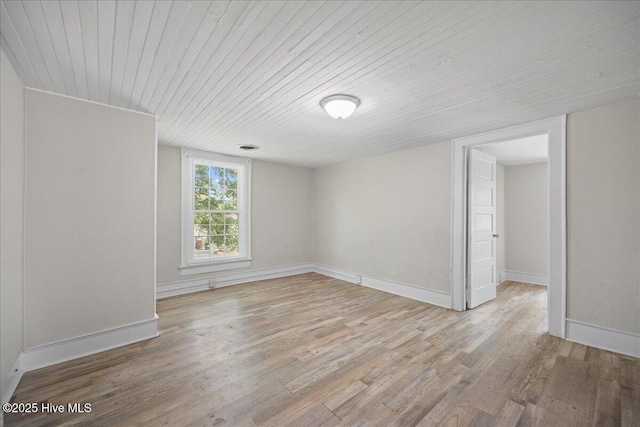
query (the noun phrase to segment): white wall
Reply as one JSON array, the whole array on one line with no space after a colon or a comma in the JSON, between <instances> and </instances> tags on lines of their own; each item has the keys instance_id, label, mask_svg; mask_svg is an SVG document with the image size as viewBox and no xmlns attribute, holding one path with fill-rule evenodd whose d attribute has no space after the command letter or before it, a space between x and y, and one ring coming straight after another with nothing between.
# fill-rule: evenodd
<instances>
[{"instance_id":1,"label":"white wall","mask_svg":"<svg viewBox=\"0 0 640 427\"><path fill-rule=\"evenodd\" d=\"M159 145L158 154L158 235L157 258L157 283L160 285L205 277L214 277L226 274L311 262L311 226L310 169L254 160L252 164L252 230L252 264L250 268L195 275L181 276L178 267L180 263L180 237L181 193L180 182L181 152L179 148Z\"/></svg>"},{"instance_id":2,"label":"white wall","mask_svg":"<svg viewBox=\"0 0 640 427\"><path fill-rule=\"evenodd\" d=\"M33 90L26 90L26 149L25 260L25 347L29 348L152 319L155 314L155 255L155 174L156 162L155 117Z\"/></svg>"},{"instance_id":3,"label":"white wall","mask_svg":"<svg viewBox=\"0 0 640 427\"><path fill-rule=\"evenodd\" d=\"M334 166L313 170L312 191L314 195L313 261L343 270L376 278L398 282L446 293L450 292L449 268L450 264L451 166L451 145L447 142L348 162Z\"/></svg>"},{"instance_id":4,"label":"white wall","mask_svg":"<svg viewBox=\"0 0 640 427\"><path fill-rule=\"evenodd\" d=\"M24 289L23 228L24 211L23 207L24 193L24 91L22 83L12 67L4 52L0 49L0 158L1 162L0 173L0 334L0 381L6 377L10 368L23 348L23 293Z\"/></svg>"},{"instance_id":5,"label":"white wall","mask_svg":"<svg viewBox=\"0 0 640 427\"><path fill-rule=\"evenodd\" d=\"M156 280L159 284L181 280L178 268L181 261L181 172L180 168L181 158L181 149L158 144L157 185L157 244L156 253L157 257L156 270Z\"/></svg>"},{"instance_id":6,"label":"white wall","mask_svg":"<svg viewBox=\"0 0 640 427\"><path fill-rule=\"evenodd\" d=\"M504 185L505 219L505 269L510 271L548 275L548 224L549 220L548 197L548 185L547 162L505 167Z\"/></svg>"},{"instance_id":7,"label":"white wall","mask_svg":"<svg viewBox=\"0 0 640 427\"><path fill-rule=\"evenodd\" d=\"M496 171L497 185L497 195L496 206L497 210L496 214L497 226L497 233L499 236L497 240L496 265L497 274L499 275L505 271L506 267L506 261L505 244L507 236L505 230L505 185L504 181L505 175L505 167L502 163L497 163Z\"/></svg>"},{"instance_id":8,"label":"white wall","mask_svg":"<svg viewBox=\"0 0 640 427\"><path fill-rule=\"evenodd\" d=\"M141 187L153 184L149 178L154 154L152 144L143 144L154 125L147 116L28 90L27 236L26 347L153 317L153 287L148 279L125 281L153 253L144 242L149 233L147 208L131 210L138 205ZM441 143L314 170L259 161L253 163L253 270L314 261L348 271L449 293L451 153L449 143ZM568 144L568 227L569 233L568 316L576 320L638 334L640 327L640 166L639 107L636 101L569 115ZM202 276L180 276L180 150L162 146L158 154L158 283L169 283ZM3 157L3 208L5 204L5 174L14 173L5 166L5 135L18 129L5 126L3 113L2 139ZM509 201L509 181L521 196L524 188L505 168L504 201ZM87 230L96 230L101 245L90 245ZM3 67L3 111L14 97L6 96ZM3 329L6 311L3 257ZM505 259L505 268L525 269ZM145 212L141 221L130 221L140 210ZM505 242L512 236L505 223ZM42 206L46 207L46 221L42 221ZM146 258L131 262L133 255ZM130 156L138 160L134 169ZM129 235L119 233L128 227Z\"/></svg>"},{"instance_id":9,"label":"white wall","mask_svg":"<svg viewBox=\"0 0 640 427\"><path fill-rule=\"evenodd\" d=\"M568 277L567 282L567 318L632 333L640 333L640 101L636 100L572 114L568 117L567 144Z\"/></svg>"}]
</instances>

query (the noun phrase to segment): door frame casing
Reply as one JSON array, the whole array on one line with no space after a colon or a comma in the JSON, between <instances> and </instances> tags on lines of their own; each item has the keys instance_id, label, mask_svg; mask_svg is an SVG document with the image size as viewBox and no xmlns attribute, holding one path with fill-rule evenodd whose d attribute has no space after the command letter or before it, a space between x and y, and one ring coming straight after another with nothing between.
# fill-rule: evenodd
<instances>
[{"instance_id":1,"label":"door frame casing","mask_svg":"<svg viewBox=\"0 0 640 427\"><path fill-rule=\"evenodd\" d=\"M566 248L567 244L566 231L566 115L556 117L457 139L452 142L452 200L451 223L451 305L454 310L462 311L466 310L467 254L467 161L469 148L491 143L507 141L537 135L546 134L548 138L549 153L547 170L549 190L548 264L549 270L548 305L548 318L549 334L565 338L566 316Z\"/></svg>"}]
</instances>

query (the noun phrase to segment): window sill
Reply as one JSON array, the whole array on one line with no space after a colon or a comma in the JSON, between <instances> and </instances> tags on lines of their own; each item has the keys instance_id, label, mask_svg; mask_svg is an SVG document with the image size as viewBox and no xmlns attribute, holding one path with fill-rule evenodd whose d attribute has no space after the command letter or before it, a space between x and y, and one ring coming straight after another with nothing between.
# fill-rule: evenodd
<instances>
[{"instance_id":1,"label":"window sill","mask_svg":"<svg viewBox=\"0 0 640 427\"><path fill-rule=\"evenodd\" d=\"M212 262L206 262L194 264L182 265L179 266L180 275L189 275L202 273L213 272L235 269L250 267L252 258L241 258L239 259L229 259Z\"/></svg>"}]
</instances>

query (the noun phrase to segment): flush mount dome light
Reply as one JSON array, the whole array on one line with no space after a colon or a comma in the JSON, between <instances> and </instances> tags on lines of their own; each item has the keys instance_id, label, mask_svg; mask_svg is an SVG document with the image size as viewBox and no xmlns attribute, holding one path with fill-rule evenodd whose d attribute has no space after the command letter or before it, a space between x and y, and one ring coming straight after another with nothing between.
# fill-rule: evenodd
<instances>
[{"instance_id":1,"label":"flush mount dome light","mask_svg":"<svg viewBox=\"0 0 640 427\"><path fill-rule=\"evenodd\" d=\"M259 149L259 147L255 145L251 144L238 144L237 147L242 150L249 151L255 150Z\"/></svg>"},{"instance_id":2,"label":"flush mount dome light","mask_svg":"<svg viewBox=\"0 0 640 427\"><path fill-rule=\"evenodd\" d=\"M336 95L331 95L324 98L320 101L320 106L332 117L338 119L349 117L360 104L360 99L352 95L340 94L334 94Z\"/></svg>"}]
</instances>

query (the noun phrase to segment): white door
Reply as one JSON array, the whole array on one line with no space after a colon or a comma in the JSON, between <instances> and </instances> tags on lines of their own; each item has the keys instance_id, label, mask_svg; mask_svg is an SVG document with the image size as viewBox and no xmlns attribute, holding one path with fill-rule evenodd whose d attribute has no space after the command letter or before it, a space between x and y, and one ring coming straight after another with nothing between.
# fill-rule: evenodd
<instances>
[{"instance_id":1,"label":"white door","mask_svg":"<svg viewBox=\"0 0 640 427\"><path fill-rule=\"evenodd\" d=\"M496 286L497 282L496 273L496 240L498 236L496 232L496 158L471 148L469 156L468 208L468 246L467 269L468 273L467 282L467 308L473 308L496 297Z\"/></svg>"}]
</instances>

